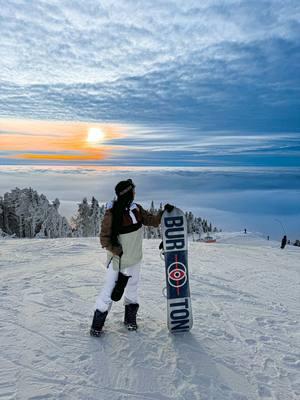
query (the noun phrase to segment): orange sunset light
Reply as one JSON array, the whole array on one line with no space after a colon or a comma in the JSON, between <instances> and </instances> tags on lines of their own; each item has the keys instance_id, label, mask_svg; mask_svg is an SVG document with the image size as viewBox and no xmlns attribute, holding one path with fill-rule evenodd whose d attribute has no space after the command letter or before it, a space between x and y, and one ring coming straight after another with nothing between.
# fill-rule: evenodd
<instances>
[{"instance_id":1,"label":"orange sunset light","mask_svg":"<svg viewBox=\"0 0 300 400\"><path fill-rule=\"evenodd\" d=\"M40 160L46 160L83 161L102 160L107 158L113 146L104 144L106 142L123 137L125 129L122 125L114 124L91 123L78 121L54 121L32 120L6 119L0 119L0 151L4 151L9 153L3 158L10 158Z\"/></svg>"}]
</instances>

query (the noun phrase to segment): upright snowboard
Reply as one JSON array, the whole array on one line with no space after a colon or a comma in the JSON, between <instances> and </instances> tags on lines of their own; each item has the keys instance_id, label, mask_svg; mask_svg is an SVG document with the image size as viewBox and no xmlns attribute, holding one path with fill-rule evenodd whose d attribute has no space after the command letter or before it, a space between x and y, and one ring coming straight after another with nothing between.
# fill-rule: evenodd
<instances>
[{"instance_id":1,"label":"upright snowboard","mask_svg":"<svg viewBox=\"0 0 300 400\"><path fill-rule=\"evenodd\" d=\"M188 331L192 328L193 322L191 303L189 284L188 263L187 234L187 224L185 214L179 209L175 207L171 212L164 211L161 222L162 229L164 253L166 277L167 299L167 310L168 328L171 333L184 332Z\"/></svg>"}]
</instances>

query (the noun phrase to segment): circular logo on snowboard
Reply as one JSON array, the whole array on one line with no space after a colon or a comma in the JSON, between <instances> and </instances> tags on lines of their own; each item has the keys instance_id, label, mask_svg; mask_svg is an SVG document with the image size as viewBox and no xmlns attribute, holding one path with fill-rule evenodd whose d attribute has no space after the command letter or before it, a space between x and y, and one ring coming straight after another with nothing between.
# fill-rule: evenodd
<instances>
[{"instance_id":1,"label":"circular logo on snowboard","mask_svg":"<svg viewBox=\"0 0 300 400\"><path fill-rule=\"evenodd\" d=\"M171 286L176 288L181 287L186 283L187 279L187 273L186 268L184 264L180 262L175 262L169 265L167 272L168 272L168 281Z\"/></svg>"}]
</instances>

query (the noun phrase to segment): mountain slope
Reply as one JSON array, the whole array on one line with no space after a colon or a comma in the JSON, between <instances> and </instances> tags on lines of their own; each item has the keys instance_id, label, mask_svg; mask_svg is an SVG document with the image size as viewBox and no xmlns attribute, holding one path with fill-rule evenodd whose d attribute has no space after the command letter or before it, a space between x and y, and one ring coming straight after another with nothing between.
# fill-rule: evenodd
<instances>
[{"instance_id":1,"label":"mountain slope","mask_svg":"<svg viewBox=\"0 0 300 400\"><path fill-rule=\"evenodd\" d=\"M300 396L299 285L299 250L290 246L282 251L277 243L258 240L249 242L241 235L229 235L226 239L223 234L222 244L190 243L190 274L194 320L194 327L191 333L175 336L169 334L166 325L166 301L162 294L164 283L164 268L157 249L159 242L155 240L144 241L144 261L140 291L139 332L127 332L122 325L123 307L121 302L114 304L106 323L102 338L91 338L88 333L93 311L94 302L105 273L106 256L97 239L91 238L40 240L0 240L1 304L0 399L106 399L198 400L295 399Z\"/></svg>"}]
</instances>

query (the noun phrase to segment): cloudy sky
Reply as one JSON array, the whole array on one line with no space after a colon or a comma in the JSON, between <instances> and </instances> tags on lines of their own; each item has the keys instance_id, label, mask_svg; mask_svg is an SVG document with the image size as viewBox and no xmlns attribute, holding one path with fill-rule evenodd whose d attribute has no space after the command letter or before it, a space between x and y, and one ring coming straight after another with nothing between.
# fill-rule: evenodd
<instances>
[{"instance_id":1,"label":"cloudy sky","mask_svg":"<svg viewBox=\"0 0 300 400\"><path fill-rule=\"evenodd\" d=\"M112 1L80 0L9 0L0 5L0 194L14 186L32 186L55 198L55 190L65 203L79 201L85 187L86 195L98 194L103 201L109 197L116 180L133 176L149 196L140 191L141 199L170 200L170 192L181 205L189 197L189 208L203 210L226 225L220 213L228 213L227 226L237 219L236 227L244 226L244 221L254 221L253 216L269 214L273 225L276 216L288 217L296 236L299 229L300 160L300 2L296 0L168 0L162 1L116 0ZM69 169L67 173L55 172L49 167L88 165L88 170ZM115 174L114 166L143 167L143 173L132 170ZM107 170L97 170L96 165L106 166ZM160 167L160 172L152 170L147 167ZM44 166L35 170L28 165ZM181 172L167 169L181 167Z\"/></svg>"},{"instance_id":2,"label":"cloudy sky","mask_svg":"<svg viewBox=\"0 0 300 400\"><path fill-rule=\"evenodd\" d=\"M125 124L139 136L139 130L154 130L154 134L167 133L175 138L187 128L189 138L197 138L208 132L239 136L241 141L246 133L245 145L249 145L249 134L279 134L290 143L299 132L300 120L300 72L300 3L296 0L256 0L150 1L118 1L34 0L9 0L1 4L0 29L1 38L0 57L0 117L47 120L114 122ZM3 132L6 128L5 120L0 122Z\"/></svg>"}]
</instances>

